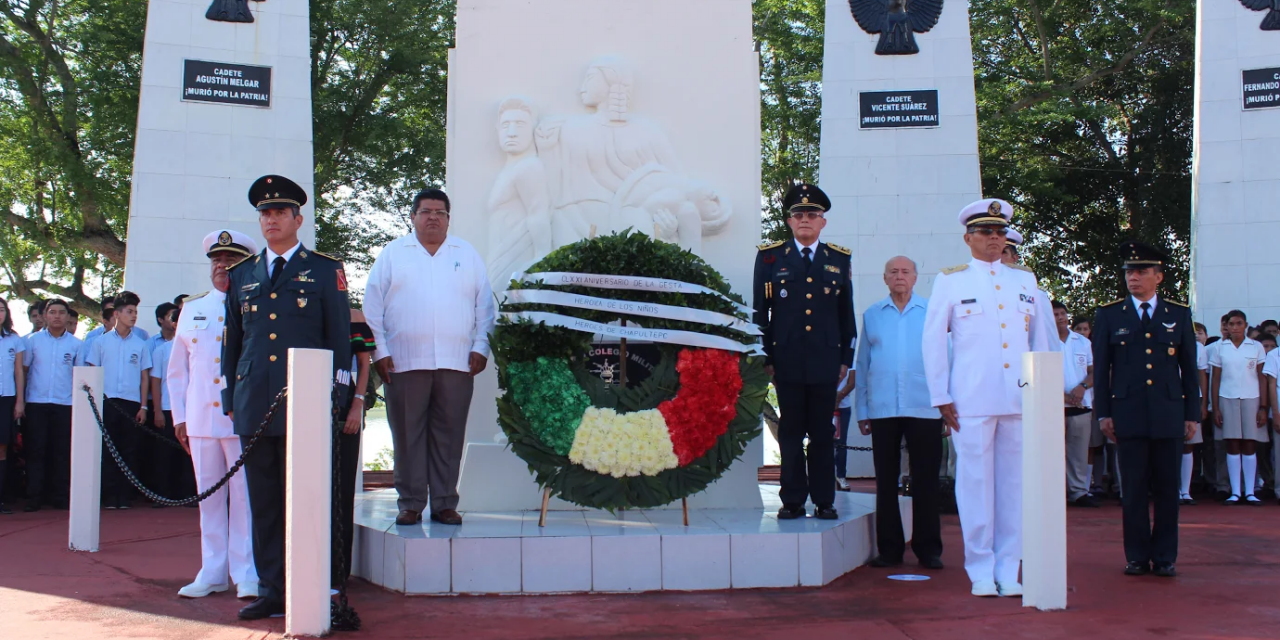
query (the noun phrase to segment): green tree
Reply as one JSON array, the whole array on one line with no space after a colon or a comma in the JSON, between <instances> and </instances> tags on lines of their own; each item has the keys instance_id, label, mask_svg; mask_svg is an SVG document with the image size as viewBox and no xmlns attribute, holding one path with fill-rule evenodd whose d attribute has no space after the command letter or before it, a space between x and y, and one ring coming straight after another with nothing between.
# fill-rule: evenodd
<instances>
[{"instance_id":1,"label":"green tree","mask_svg":"<svg viewBox=\"0 0 1280 640\"><path fill-rule=\"evenodd\" d=\"M793 184L800 181L816 183L818 170L825 1L821 0L755 0L753 4L756 48L760 56L761 76L762 184L764 235L771 240L790 237L781 206L782 197Z\"/></svg>"},{"instance_id":2,"label":"green tree","mask_svg":"<svg viewBox=\"0 0 1280 640\"><path fill-rule=\"evenodd\" d=\"M974 0L971 4L983 188L987 196L1005 198L1016 205L1016 222L1028 238L1027 260L1050 291L1079 314L1123 292L1116 246L1131 236L1167 250L1183 265L1189 250L1195 4L1190 0ZM1177 265L1167 271L1165 295L1185 296L1188 270Z\"/></svg>"}]
</instances>

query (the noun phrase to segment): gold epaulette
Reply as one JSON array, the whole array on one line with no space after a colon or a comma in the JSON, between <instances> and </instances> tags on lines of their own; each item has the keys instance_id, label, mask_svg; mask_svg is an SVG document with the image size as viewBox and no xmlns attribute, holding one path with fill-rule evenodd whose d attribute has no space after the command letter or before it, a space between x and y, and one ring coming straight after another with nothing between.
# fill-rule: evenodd
<instances>
[{"instance_id":1,"label":"gold epaulette","mask_svg":"<svg viewBox=\"0 0 1280 640\"><path fill-rule=\"evenodd\" d=\"M1099 308L1111 306L1121 303L1125 299L1117 299L1103 304L1099 306Z\"/></svg>"},{"instance_id":2,"label":"gold epaulette","mask_svg":"<svg viewBox=\"0 0 1280 640\"><path fill-rule=\"evenodd\" d=\"M313 249L311 252L312 254L337 262L343 262L337 258Z\"/></svg>"},{"instance_id":3,"label":"gold epaulette","mask_svg":"<svg viewBox=\"0 0 1280 640\"><path fill-rule=\"evenodd\" d=\"M1006 265L1013 269L1022 271L1030 273L1035 273L1031 269L1027 267L1020 264L1015 263L1015 264Z\"/></svg>"},{"instance_id":4,"label":"gold epaulette","mask_svg":"<svg viewBox=\"0 0 1280 640\"><path fill-rule=\"evenodd\" d=\"M184 304L201 298L209 294L209 290L201 293L189 296L183 299Z\"/></svg>"},{"instance_id":5,"label":"gold epaulette","mask_svg":"<svg viewBox=\"0 0 1280 640\"><path fill-rule=\"evenodd\" d=\"M259 257L256 253L255 255L246 256L230 266L226 269L229 271L246 262L253 258Z\"/></svg>"},{"instance_id":6,"label":"gold epaulette","mask_svg":"<svg viewBox=\"0 0 1280 640\"><path fill-rule=\"evenodd\" d=\"M949 275L963 271L969 268L970 264L966 263L964 264L958 265L942 269L941 272L944 275Z\"/></svg>"},{"instance_id":7,"label":"gold epaulette","mask_svg":"<svg viewBox=\"0 0 1280 640\"><path fill-rule=\"evenodd\" d=\"M763 251L775 248L784 245L786 240L769 243L764 243L758 246L758 250Z\"/></svg>"},{"instance_id":8,"label":"gold epaulette","mask_svg":"<svg viewBox=\"0 0 1280 640\"><path fill-rule=\"evenodd\" d=\"M845 247L827 242L827 246L833 250L846 255L851 255L851 250Z\"/></svg>"},{"instance_id":9,"label":"gold epaulette","mask_svg":"<svg viewBox=\"0 0 1280 640\"><path fill-rule=\"evenodd\" d=\"M1189 308L1189 305L1182 302L1169 299L1164 300L1171 305L1183 308Z\"/></svg>"}]
</instances>

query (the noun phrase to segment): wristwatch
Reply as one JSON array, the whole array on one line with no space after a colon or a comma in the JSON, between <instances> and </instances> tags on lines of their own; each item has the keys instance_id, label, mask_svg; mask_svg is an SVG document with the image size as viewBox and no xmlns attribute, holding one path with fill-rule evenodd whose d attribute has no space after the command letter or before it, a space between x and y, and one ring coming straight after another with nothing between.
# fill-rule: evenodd
<instances>
[{"instance_id":1,"label":"wristwatch","mask_svg":"<svg viewBox=\"0 0 1280 640\"><path fill-rule=\"evenodd\" d=\"M362 394L355 394L353 399L357 399L363 402L365 400L365 396Z\"/></svg>"}]
</instances>

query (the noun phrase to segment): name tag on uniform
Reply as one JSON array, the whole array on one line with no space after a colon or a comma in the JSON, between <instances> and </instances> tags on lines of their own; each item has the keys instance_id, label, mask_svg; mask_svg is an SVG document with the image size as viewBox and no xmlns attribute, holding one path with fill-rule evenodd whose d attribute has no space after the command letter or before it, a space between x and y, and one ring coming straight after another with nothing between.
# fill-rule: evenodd
<instances>
[{"instance_id":1,"label":"name tag on uniform","mask_svg":"<svg viewBox=\"0 0 1280 640\"><path fill-rule=\"evenodd\" d=\"M203 316L196 316L195 318L194 316L194 321L203 321L207 320L207 317Z\"/></svg>"},{"instance_id":2,"label":"name tag on uniform","mask_svg":"<svg viewBox=\"0 0 1280 640\"><path fill-rule=\"evenodd\" d=\"M976 299L965 299L960 302L960 304L971 304L976 302Z\"/></svg>"},{"instance_id":3,"label":"name tag on uniform","mask_svg":"<svg viewBox=\"0 0 1280 640\"><path fill-rule=\"evenodd\" d=\"M242 291L247 291L252 290L258 287L260 283L252 283L242 286Z\"/></svg>"},{"instance_id":4,"label":"name tag on uniform","mask_svg":"<svg viewBox=\"0 0 1280 640\"><path fill-rule=\"evenodd\" d=\"M1121 336L1124 335L1128 335L1131 331L1127 328L1125 328L1121 327L1123 328L1118 328L1115 335Z\"/></svg>"}]
</instances>

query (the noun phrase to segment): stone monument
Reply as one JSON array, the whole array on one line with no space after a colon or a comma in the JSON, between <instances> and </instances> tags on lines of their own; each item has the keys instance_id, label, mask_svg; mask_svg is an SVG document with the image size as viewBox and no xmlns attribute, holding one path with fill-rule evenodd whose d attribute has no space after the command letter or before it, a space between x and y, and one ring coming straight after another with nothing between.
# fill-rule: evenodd
<instances>
[{"instance_id":1,"label":"stone monument","mask_svg":"<svg viewBox=\"0 0 1280 640\"><path fill-rule=\"evenodd\" d=\"M247 188L257 177L271 172L286 175L304 187L314 201L310 72L309 7L307 0L269 0L238 3L251 12L252 22L214 20L212 8L236 3L205 0L150 0L144 42L142 80L135 148L124 286L142 297L141 325L154 329L154 307L181 293L194 294L210 289L207 260L198 247L205 234L218 227L234 228L260 239L256 212L246 199ZM307 222L301 235L303 243L314 247L314 209L310 203L301 211Z\"/></svg>"},{"instance_id":2,"label":"stone monument","mask_svg":"<svg viewBox=\"0 0 1280 640\"><path fill-rule=\"evenodd\" d=\"M498 297L512 277L560 245L629 228L681 246L705 258L744 296L750 295L754 246L760 241L759 68L753 45L750 0L650 0L627 2L459 0L455 48L450 54L446 185L454 206L450 232L470 241L485 258ZM460 491L463 511L538 508L541 494L521 461L503 446L496 418L496 376L492 365L477 381L468 430ZM755 469L763 462L759 442L720 482L689 502L694 506L760 506Z\"/></svg>"},{"instance_id":3,"label":"stone monument","mask_svg":"<svg viewBox=\"0 0 1280 640\"><path fill-rule=\"evenodd\" d=\"M1280 317L1280 287L1275 286L1280 257L1272 243L1280 231L1280 166L1275 157L1280 145L1280 29L1280 12L1270 0L1197 2L1197 31L1193 149L1192 272L1194 316L1216 334L1217 319L1231 309L1243 309L1254 326L1264 319Z\"/></svg>"},{"instance_id":4,"label":"stone monument","mask_svg":"<svg viewBox=\"0 0 1280 640\"><path fill-rule=\"evenodd\" d=\"M967 1L963 0L916 0L900 7L898 0L827 0L826 12L819 184L834 203L822 239L853 248L854 305L859 317L870 304L888 295L881 274L888 258L904 254L918 262L920 275L916 292L927 296L938 270L970 259L955 220L960 208L981 197L974 77ZM870 453L850 453L848 470L851 476L869 476L873 473ZM893 44L888 32L895 23L901 43L913 43L917 52ZM870 438L853 432L849 445L870 446Z\"/></svg>"}]
</instances>

